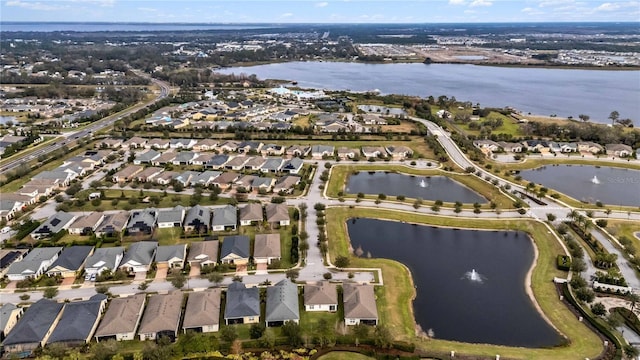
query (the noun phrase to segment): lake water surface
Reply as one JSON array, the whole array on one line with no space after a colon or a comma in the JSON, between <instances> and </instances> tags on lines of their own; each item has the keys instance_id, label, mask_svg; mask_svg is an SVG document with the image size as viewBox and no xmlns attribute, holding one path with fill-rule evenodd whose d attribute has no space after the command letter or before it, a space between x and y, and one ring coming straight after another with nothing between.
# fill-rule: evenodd
<instances>
[{"instance_id":1,"label":"lake water surface","mask_svg":"<svg viewBox=\"0 0 640 360\"><path fill-rule=\"evenodd\" d=\"M356 194L361 192L365 194L384 194L388 196L394 196L403 195L410 198L421 198L427 200L441 200L445 202L454 202L459 201L463 203L487 203L486 199L476 192L469 188L445 176L415 176L397 173L387 173L382 171L370 172L361 171L357 174L349 176L346 187L346 193L351 194Z\"/></svg>"},{"instance_id":2,"label":"lake water surface","mask_svg":"<svg viewBox=\"0 0 640 360\"><path fill-rule=\"evenodd\" d=\"M370 64L335 62L290 62L285 63L222 69L222 73L255 74L262 79L282 79L296 81L302 87L340 90L367 91L378 89L384 94L403 94L423 97L444 95L486 106L500 107L511 106L521 111L543 115L572 116L576 119L580 113L589 115L592 122L610 122L607 118L611 111L618 110L621 118L630 118L637 123L640 118L640 71L623 71L535 68L517 68L454 64L433 64L427 65L419 63Z\"/></svg>"},{"instance_id":3,"label":"lake water surface","mask_svg":"<svg viewBox=\"0 0 640 360\"><path fill-rule=\"evenodd\" d=\"M361 247L364 254L396 260L404 264L410 269L417 291L413 304L416 321L425 332L432 332L435 338L466 342L528 347L548 347L560 344L560 336L538 313L525 291L525 277L534 257L533 244L526 234L519 232L498 232L446 229L373 219L353 219L348 222L348 232L354 249Z\"/></svg>"},{"instance_id":4,"label":"lake water surface","mask_svg":"<svg viewBox=\"0 0 640 360\"><path fill-rule=\"evenodd\" d=\"M640 170L635 170L611 167L599 167L583 165L560 165L556 166L546 166L535 169L521 171L520 175L525 179L566 194L578 200L593 203L600 201L605 204L633 206L640 206Z\"/></svg>"}]
</instances>

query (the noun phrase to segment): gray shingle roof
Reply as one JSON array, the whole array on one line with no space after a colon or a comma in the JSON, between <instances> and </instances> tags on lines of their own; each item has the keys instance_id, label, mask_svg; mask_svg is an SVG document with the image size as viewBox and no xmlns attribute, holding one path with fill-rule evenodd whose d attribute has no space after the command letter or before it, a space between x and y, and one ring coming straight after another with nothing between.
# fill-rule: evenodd
<instances>
[{"instance_id":1,"label":"gray shingle roof","mask_svg":"<svg viewBox=\"0 0 640 360\"><path fill-rule=\"evenodd\" d=\"M338 299L336 285L331 283L324 281L317 284L311 284L305 285L304 290L304 305L322 305L333 304L337 305Z\"/></svg>"},{"instance_id":2,"label":"gray shingle roof","mask_svg":"<svg viewBox=\"0 0 640 360\"><path fill-rule=\"evenodd\" d=\"M228 287L226 299L226 304L224 316L225 319L230 319L251 316L260 316L260 302L259 289L256 287L246 288L244 284L240 282L234 282Z\"/></svg>"},{"instance_id":3,"label":"gray shingle roof","mask_svg":"<svg viewBox=\"0 0 640 360\"><path fill-rule=\"evenodd\" d=\"M185 208L179 205L172 209L166 210L160 210L158 213L157 223L182 223L183 219L185 215Z\"/></svg>"},{"instance_id":4,"label":"gray shingle roof","mask_svg":"<svg viewBox=\"0 0 640 360\"><path fill-rule=\"evenodd\" d=\"M268 203L265 208L266 218L267 222L279 222L285 220L290 220L288 209L286 204L280 204Z\"/></svg>"},{"instance_id":5,"label":"gray shingle roof","mask_svg":"<svg viewBox=\"0 0 640 360\"><path fill-rule=\"evenodd\" d=\"M258 203L250 203L240 209L240 221L262 221L263 217L263 212L262 205Z\"/></svg>"},{"instance_id":6,"label":"gray shingle roof","mask_svg":"<svg viewBox=\"0 0 640 360\"><path fill-rule=\"evenodd\" d=\"M60 211L50 217L43 223L37 228L33 232L33 234L54 234L60 231L74 219L75 215L61 211Z\"/></svg>"},{"instance_id":7,"label":"gray shingle roof","mask_svg":"<svg viewBox=\"0 0 640 360\"><path fill-rule=\"evenodd\" d=\"M138 331L140 333L154 333L166 330L178 331L177 330L181 315L183 295L179 290L175 292L163 295L154 295L150 297Z\"/></svg>"},{"instance_id":8,"label":"gray shingle roof","mask_svg":"<svg viewBox=\"0 0 640 360\"><path fill-rule=\"evenodd\" d=\"M186 251L186 244L181 244L179 245L174 245L158 246L156 256L156 262L166 262L172 259L172 258L176 258L180 259L184 261L186 256L185 257Z\"/></svg>"},{"instance_id":9,"label":"gray shingle roof","mask_svg":"<svg viewBox=\"0 0 640 360\"><path fill-rule=\"evenodd\" d=\"M215 325L219 324L221 297L221 289L209 289L204 291L191 293L188 298L183 323L183 328L187 329L192 328Z\"/></svg>"},{"instance_id":10,"label":"gray shingle roof","mask_svg":"<svg viewBox=\"0 0 640 360\"><path fill-rule=\"evenodd\" d=\"M208 227L211 221L211 211L207 208L203 207L199 205L196 205L188 210L187 215L186 213L184 224L187 225L192 225L196 226L205 225Z\"/></svg>"},{"instance_id":11,"label":"gray shingle roof","mask_svg":"<svg viewBox=\"0 0 640 360\"><path fill-rule=\"evenodd\" d=\"M262 165L261 169L272 171L276 171L280 169L284 161L282 158L268 158L264 164Z\"/></svg>"},{"instance_id":12,"label":"gray shingle roof","mask_svg":"<svg viewBox=\"0 0 640 360\"><path fill-rule=\"evenodd\" d=\"M34 343L42 341L54 322L64 305L48 299L41 299L32 305L25 311L24 315L4 340L3 345L10 345L28 343Z\"/></svg>"},{"instance_id":13,"label":"gray shingle roof","mask_svg":"<svg viewBox=\"0 0 640 360\"><path fill-rule=\"evenodd\" d=\"M52 269L58 266L65 269L75 271L79 270L82 265L87 257L91 252L93 250L93 246L72 246L64 249L63 251L56 260L51 266Z\"/></svg>"},{"instance_id":14,"label":"gray shingle roof","mask_svg":"<svg viewBox=\"0 0 640 360\"><path fill-rule=\"evenodd\" d=\"M188 257L188 261L197 261L202 262L207 261L218 262L218 257L219 241L215 240L210 240L212 241L193 242L190 244L190 248Z\"/></svg>"},{"instance_id":15,"label":"gray shingle roof","mask_svg":"<svg viewBox=\"0 0 640 360\"><path fill-rule=\"evenodd\" d=\"M11 303L7 303L0 307L0 332L4 332L4 331L11 316L11 313L18 308L17 306Z\"/></svg>"},{"instance_id":16,"label":"gray shingle roof","mask_svg":"<svg viewBox=\"0 0 640 360\"><path fill-rule=\"evenodd\" d=\"M138 263L143 264L151 264L157 246L156 242L143 241L141 242L137 242L132 244L126 252L120 264L124 264L132 260Z\"/></svg>"},{"instance_id":17,"label":"gray shingle roof","mask_svg":"<svg viewBox=\"0 0 640 360\"><path fill-rule=\"evenodd\" d=\"M243 258L250 258L250 241L248 237L244 235L234 235L232 236L227 236L223 239L220 257L223 258L233 253Z\"/></svg>"},{"instance_id":18,"label":"gray shingle roof","mask_svg":"<svg viewBox=\"0 0 640 360\"><path fill-rule=\"evenodd\" d=\"M345 318L368 319L377 319L378 315L373 285L363 284L346 283L343 285L344 299L344 313Z\"/></svg>"},{"instance_id":19,"label":"gray shingle roof","mask_svg":"<svg viewBox=\"0 0 640 360\"><path fill-rule=\"evenodd\" d=\"M85 267L105 267L113 270L120 264L116 264L116 260L117 256L124 253L124 247L115 247L113 248L99 248L95 250L94 254L87 258L85 263Z\"/></svg>"},{"instance_id":20,"label":"gray shingle roof","mask_svg":"<svg viewBox=\"0 0 640 360\"><path fill-rule=\"evenodd\" d=\"M273 234L256 234L255 238L254 251L254 258L255 258L281 257L280 234L278 233Z\"/></svg>"},{"instance_id":21,"label":"gray shingle roof","mask_svg":"<svg viewBox=\"0 0 640 360\"><path fill-rule=\"evenodd\" d=\"M76 341L84 341L89 338L103 307L107 300L106 296L102 294L96 294L86 301L71 302L65 304L63 313L59 321L47 342L48 344L57 342Z\"/></svg>"},{"instance_id":22,"label":"gray shingle roof","mask_svg":"<svg viewBox=\"0 0 640 360\"><path fill-rule=\"evenodd\" d=\"M299 310L297 286L288 279L284 279L273 286L267 287L266 313L265 318L267 323L273 321L300 320Z\"/></svg>"},{"instance_id":23,"label":"gray shingle roof","mask_svg":"<svg viewBox=\"0 0 640 360\"><path fill-rule=\"evenodd\" d=\"M237 223L237 210L235 206L231 205L227 205L227 206L220 208L214 210L213 215L212 226L235 226Z\"/></svg>"},{"instance_id":24,"label":"gray shingle roof","mask_svg":"<svg viewBox=\"0 0 640 360\"><path fill-rule=\"evenodd\" d=\"M20 261L12 263L7 271L7 274L21 274L30 269L32 273L35 273L40 267L43 261L51 260L54 256L62 251L62 247L51 247L47 248L36 248L32 250Z\"/></svg>"}]
</instances>

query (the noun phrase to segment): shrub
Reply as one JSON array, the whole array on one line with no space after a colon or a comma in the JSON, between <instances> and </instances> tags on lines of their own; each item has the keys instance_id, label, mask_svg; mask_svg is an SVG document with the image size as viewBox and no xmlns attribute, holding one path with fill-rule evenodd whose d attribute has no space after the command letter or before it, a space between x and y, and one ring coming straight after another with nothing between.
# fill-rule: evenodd
<instances>
[{"instance_id":1,"label":"shrub","mask_svg":"<svg viewBox=\"0 0 640 360\"><path fill-rule=\"evenodd\" d=\"M571 259L569 256L565 255L558 255L557 260L557 268L564 271L569 271L571 267Z\"/></svg>"}]
</instances>

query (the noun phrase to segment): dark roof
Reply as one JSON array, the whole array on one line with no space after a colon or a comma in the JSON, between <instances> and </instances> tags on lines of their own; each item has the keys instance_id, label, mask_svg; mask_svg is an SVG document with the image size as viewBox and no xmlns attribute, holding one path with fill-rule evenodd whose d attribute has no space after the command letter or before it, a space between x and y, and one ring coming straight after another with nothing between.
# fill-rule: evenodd
<instances>
[{"instance_id":1,"label":"dark roof","mask_svg":"<svg viewBox=\"0 0 640 360\"><path fill-rule=\"evenodd\" d=\"M298 291L297 286L288 279L284 279L273 286L268 287L267 290L266 309L265 318L267 322L275 321L300 320L299 310Z\"/></svg>"},{"instance_id":2,"label":"dark roof","mask_svg":"<svg viewBox=\"0 0 640 360\"><path fill-rule=\"evenodd\" d=\"M225 319L230 319L248 316L260 316L260 302L259 289L256 287L246 288L244 284L240 282L234 282L228 286L225 311L224 315Z\"/></svg>"},{"instance_id":3,"label":"dark roof","mask_svg":"<svg viewBox=\"0 0 640 360\"><path fill-rule=\"evenodd\" d=\"M10 345L28 343L38 343L42 341L45 335L50 329L64 305L48 299L41 299L28 308L21 319L4 340L3 345Z\"/></svg>"},{"instance_id":4,"label":"dark roof","mask_svg":"<svg viewBox=\"0 0 640 360\"><path fill-rule=\"evenodd\" d=\"M98 317L100 316L103 302L106 302L107 297L102 294L97 294L85 301L73 302L65 304L63 313L58 323L47 342L48 343L75 341L84 341L92 335L91 333Z\"/></svg>"},{"instance_id":5,"label":"dark roof","mask_svg":"<svg viewBox=\"0 0 640 360\"><path fill-rule=\"evenodd\" d=\"M223 239L221 251L221 259L233 253L243 258L250 258L250 241L248 237L244 235L234 235L232 236L227 236Z\"/></svg>"},{"instance_id":6,"label":"dark roof","mask_svg":"<svg viewBox=\"0 0 640 360\"><path fill-rule=\"evenodd\" d=\"M21 256L22 252L18 251L10 251L4 255L0 260L0 269L2 269L12 264L15 260Z\"/></svg>"},{"instance_id":7,"label":"dark roof","mask_svg":"<svg viewBox=\"0 0 640 360\"><path fill-rule=\"evenodd\" d=\"M65 269L70 270L78 270L84 262L94 248L91 246L72 246L70 247L64 248L63 252L59 256L56 261L52 264L50 268L55 268L56 266L60 266Z\"/></svg>"}]
</instances>

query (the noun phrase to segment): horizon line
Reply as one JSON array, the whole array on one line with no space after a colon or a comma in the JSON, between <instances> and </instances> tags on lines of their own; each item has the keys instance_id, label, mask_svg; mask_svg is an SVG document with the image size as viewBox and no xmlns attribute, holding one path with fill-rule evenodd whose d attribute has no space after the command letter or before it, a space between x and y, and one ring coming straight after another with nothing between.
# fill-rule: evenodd
<instances>
[{"instance_id":1,"label":"horizon line","mask_svg":"<svg viewBox=\"0 0 640 360\"><path fill-rule=\"evenodd\" d=\"M432 24L524 24L564 24L587 23L629 24L640 23L640 20L636 21L607 21L601 20L561 21L514 21L468 22L283 22L190 22L151 22L129 21L6 21L0 20L0 24L93 24L168 24L191 25L245 25L249 24L254 25L304 25L309 24L336 25L353 24L388 25L393 24L404 25L411 24L415 25Z\"/></svg>"}]
</instances>

